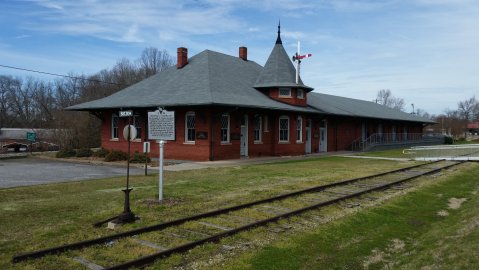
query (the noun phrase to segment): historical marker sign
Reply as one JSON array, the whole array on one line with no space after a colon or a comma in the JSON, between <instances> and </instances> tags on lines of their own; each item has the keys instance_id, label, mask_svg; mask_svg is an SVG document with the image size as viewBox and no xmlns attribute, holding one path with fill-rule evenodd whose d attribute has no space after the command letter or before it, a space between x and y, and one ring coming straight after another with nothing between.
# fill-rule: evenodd
<instances>
[{"instance_id":1,"label":"historical marker sign","mask_svg":"<svg viewBox=\"0 0 479 270\"><path fill-rule=\"evenodd\" d=\"M162 110L160 111L159 110L152 112L148 112L148 135L149 139L154 140L175 140L175 111L170 111Z\"/></svg>"}]
</instances>

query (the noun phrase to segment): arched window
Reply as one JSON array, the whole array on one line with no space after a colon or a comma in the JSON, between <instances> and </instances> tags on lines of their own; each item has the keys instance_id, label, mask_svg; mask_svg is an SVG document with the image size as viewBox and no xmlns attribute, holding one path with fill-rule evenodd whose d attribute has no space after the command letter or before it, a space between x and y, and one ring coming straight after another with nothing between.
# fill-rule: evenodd
<instances>
[{"instance_id":1,"label":"arched window","mask_svg":"<svg viewBox=\"0 0 479 270\"><path fill-rule=\"evenodd\" d=\"M221 143L229 143L230 141L230 118L229 114L222 114L221 117L220 121L221 123L220 133Z\"/></svg>"},{"instance_id":2,"label":"arched window","mask_svg":"<svg viewBox=\"0 0 479 270\"><path fill-rule=\"evenodd\" d=\"M118 139L118 126L119 118L117 114L112 114L111 123L111 139Z\"/></svg>"},{"instance_id":3,"label":"arched window","mask_svg":"<svg viewBox=\"0 0 479 270\"><path fill-rule=\"evenodd\" d=\"M287 116L280 116L279 119L279 142L289 142L289 117Z\"/></svg>"},{"instance_id":4,"label":"arched window","mask_svg":"<svg viewBox=\"0 0 479 270\"><path fill-rule=\"evenodd\" d=\"M260 116L255 116L254 121L254 142L261 142L262 140L262 117Z\"/></svg>"},{"instance_id":5,"label":"arched window","mask_svg":"<svg viewBox=\"0 0 479 270\"><path fill-rule=\"evenodd\" d=\"M189 111L191 112L187 112L185 116L185 142L195 142L195 112Z\"/></svg>"}]
</instances>

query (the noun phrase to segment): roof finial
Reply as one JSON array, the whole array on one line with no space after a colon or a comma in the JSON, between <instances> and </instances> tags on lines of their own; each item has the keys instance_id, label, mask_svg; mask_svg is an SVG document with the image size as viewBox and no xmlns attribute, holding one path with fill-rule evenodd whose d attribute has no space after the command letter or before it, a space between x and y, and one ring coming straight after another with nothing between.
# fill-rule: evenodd
<instances>
[{"instance_id":1,"label":"roof finial","mask_svg":"<svg viewBox=\"0 0 479 270\"><path fill-rule=\"evenodd\" d=\"M278 23L278 32L277 32L278 34L276 42L276 44L282 44L281 38L280 35L280 20Z\"/></svg>"}]
</instances>

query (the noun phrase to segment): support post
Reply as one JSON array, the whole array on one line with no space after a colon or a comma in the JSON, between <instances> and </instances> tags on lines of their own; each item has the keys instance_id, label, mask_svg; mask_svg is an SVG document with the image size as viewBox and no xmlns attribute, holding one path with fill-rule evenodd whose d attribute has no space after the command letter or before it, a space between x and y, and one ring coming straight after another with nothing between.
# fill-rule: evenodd
<instances>
[{"instance_id":1,"label":"support post","mask_svg":"<svg viewBox=\"0 0 479 270\"><path fill-rule=\"evenodd\" d=\"M163 199L163 168L164 150L164 145L165 141L161 140L159 142L159 201L161 202Z\"/></svg>"}]
</instances>

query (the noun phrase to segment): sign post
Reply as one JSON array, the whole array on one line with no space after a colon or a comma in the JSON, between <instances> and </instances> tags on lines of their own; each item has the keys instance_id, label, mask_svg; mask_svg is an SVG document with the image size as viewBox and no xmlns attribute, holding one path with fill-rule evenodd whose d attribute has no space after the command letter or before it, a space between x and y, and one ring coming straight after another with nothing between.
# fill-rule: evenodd
<instances>
[{"instance_id":1,"label":"sign post","mask_svg":"<svg viewBox=\"0 0 479 270\"><path fill-rule=\"evenodd\" d=\"M145 176L147 176L147 172L148 158L148 153L150 153L150 142L145 142L144 141L143 150L145 157Z\"/></svg>"},{"instance_id":2,"label":"sign post","mask_svg":"<svg viewBox=\"0 0 479 270\"><path fill-rule=\"evenodd\" d=\"M153 112L148 112L148 129L149 139L156 140L159 144L159 195L158 197L159 201L163 201L163 171L164 149L164 145L166 140L175 140L175 115L174 111L168 111L160 109Z\"/></svg>"},{"instance_id":3,"label":"sign post","mask_svg":"<svg viewBox=\"0 0 479 270\"><path fill-rule=\"evenodd\" d=\"M37 141L36 140L36 133L34 132L27 132L27 139L30 143L30 151L32 155L33 149L33 142Z\"/></svg>"}]
</instances>

